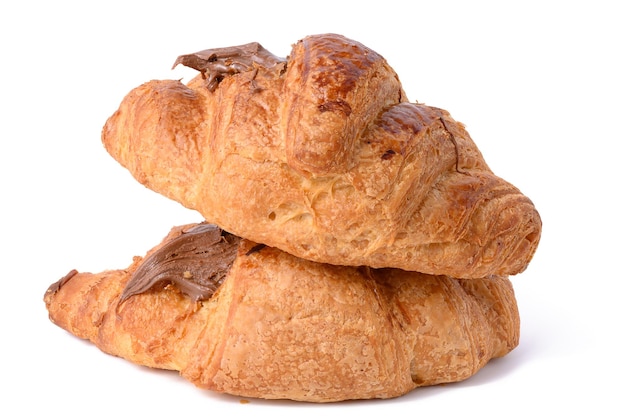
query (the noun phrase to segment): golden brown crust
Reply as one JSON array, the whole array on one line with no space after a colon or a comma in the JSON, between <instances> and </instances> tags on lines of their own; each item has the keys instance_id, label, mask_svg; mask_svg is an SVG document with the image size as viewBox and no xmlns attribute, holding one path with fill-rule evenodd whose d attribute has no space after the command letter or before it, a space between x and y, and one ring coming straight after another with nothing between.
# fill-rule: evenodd
<instances>
[{"instance_id":1,"label":"golden brown crust","mask_svg":"<svg viewBox=\"0 0 626 417\"><path fill-rule=\"evenodd\" d=\"M294 255L319 262L357 266L388 267L466 278L482 278L493 274L506 276L523 271L535 252L541 231L541 220L531 201L512 185L492 174L466 130L444 110L408 102L397 76L380 55L358 43L336 35L309 36L296 44L286 63L245 71L224 77L212 92L201 75L185 86L178 81L151 81L131 91L104 126L102 138L107 150L144 185L198 211L208 220L236 235L279 248Z\"/></svg>"},{"instance_id":2,"label":"golden brown crust","mask_svg":"<svg viewBox=\"0 0 626 417\"><path fill-rule=\"evenodd\" d=\"M499 277L471 280L460 280L399 270L346 267L320 264L300 259L270 247L259 249L253 242L242 240L234 263L223 284L209 301L194 302L171 285L133 296L118 305L118 300L130 276L141 264L143 258L136 258L129 269L103 272L99 274L78 273L55 285L46 293L45 300L52 322L76 335L90 340L106 352L145 366L176 370L199 387L242 396L323 402L362 398L385 398L399 396L417 387L462 380L474 374L492 358L504 355L517 345L519 337L519 319L512 286L508 279ZM184 227L173 228L164 242L149 253L180 234Z\"/></svg>"}]
</instances>

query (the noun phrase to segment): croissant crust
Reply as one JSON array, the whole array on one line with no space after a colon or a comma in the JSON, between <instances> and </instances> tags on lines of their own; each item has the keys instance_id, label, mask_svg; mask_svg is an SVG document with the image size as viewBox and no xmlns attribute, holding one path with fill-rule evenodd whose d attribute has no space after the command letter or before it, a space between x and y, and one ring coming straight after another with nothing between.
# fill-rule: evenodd
<instances>
[{"instance_id":1,"label":"croissant crust","mask_svg":"<svg viewBox=\"0 0 626 417\"><path fill-rule=\"evenodd\" d=\"M454 120L447 111L408 101L398 77L383 57L359 43L335 34L309 36L296 43L287 59L274 57L259 45L203 51L176 61L202 70L188 85L172 80L152 80L130 91L103 128L102 139L109 153L146 186L200 212L204 218L238 236L275 247L302 258L325 263L357 266L388 267L462 278L479 278L495 275L507 276L523 271L534 254L541 232L541 220L532 202L514 186L493 174L462 124Z\"/></svg>"},{"instance_id":2,"label":"croissant crust","mask_svg":"<svg viewBox=\"0 0 626 417\"><path fill-rule=\"evenodd\" d=\"M74 272L51 286L44 297L52 321L77 336L90 340L103 351L149 367L176 370L199 387L240 396L322 402L364 398L387 398L401 395L417 387L462 380L474 374L492 358L504 355L517 345L519 337L519 317L512 287L508 279L497 277L463 280L399 270L335 266L302 260L277 249L263 246L244 239L238 241L233 262L217 292L204 301L195 301L173 285L162 285L121 299L135 272L152 254L193 227L189 225L174 228L166 238L143 258L137 257L129 268L92 274Z\"/></svg>"}]
</instances>

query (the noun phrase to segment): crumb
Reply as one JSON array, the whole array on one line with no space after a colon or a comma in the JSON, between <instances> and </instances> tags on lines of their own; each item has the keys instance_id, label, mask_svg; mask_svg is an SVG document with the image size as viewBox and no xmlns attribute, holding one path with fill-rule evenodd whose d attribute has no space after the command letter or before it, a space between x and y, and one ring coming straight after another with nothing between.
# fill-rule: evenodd
<instances>
[{"instance_id":1,"label":"crumb","mask_svg":"<svg viewBox=\"0 0 626 417\"><path fill-rule=\"evenodd\" d=\"M250 403L250 401L246 399L240 399L240 404L246 404Z\"/></svg>"}]
</instances>

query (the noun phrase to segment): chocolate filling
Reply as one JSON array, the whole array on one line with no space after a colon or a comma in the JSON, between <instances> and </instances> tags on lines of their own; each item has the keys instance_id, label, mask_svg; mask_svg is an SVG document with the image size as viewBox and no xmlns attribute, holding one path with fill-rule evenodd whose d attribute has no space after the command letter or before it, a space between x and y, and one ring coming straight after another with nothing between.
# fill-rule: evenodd
<instances>
[{"instance_id":1,"label":"chocolate filling","mask_svg":"<svg viewBox=\"0 0 626 417\"><path fill-rule=\"evenodd\" d=\"M77 270L73 269L67 274L62 278L56 282L50 285L46 292L46 296L48 294L55 294L72 278L79 273L78 272Z\"/></svg>"},{"instance_id":2,"label":"chocolate filling","mask_svg":"<svg viewBox=\"0 0 626 417\"><path fill-rule=\"evenodd\" d=\"M183 232L180 236L167 242L160 248L150 255L146 257L131 277L120 297L120 304L132 296L144 293L154 288L162 288L169 284L176 286L181 292L195 301L200 301L210 299L226 277L237 255L237 249L241 238L228 233L214 225L206 223L201 223Z\"/></svg>"},{"instance_id":3,"label":"chocolate filling","mask_svg":"<svg viewBox=\"0 0 626 417\"><path fill-rule=\"evenodd\" d=\"M270 69L279 64L285 64L286 60L276 56L271 53L264 48L257 42L237 46L209 49L197 52L192 54L182 55L177 58L173 66L174 67L180 64L201 72L202 76L206 81L207 88L212 92L216 89L218 85L226 76L248 71L257 71L259 67Z\"/></svg>"}]
</instances>

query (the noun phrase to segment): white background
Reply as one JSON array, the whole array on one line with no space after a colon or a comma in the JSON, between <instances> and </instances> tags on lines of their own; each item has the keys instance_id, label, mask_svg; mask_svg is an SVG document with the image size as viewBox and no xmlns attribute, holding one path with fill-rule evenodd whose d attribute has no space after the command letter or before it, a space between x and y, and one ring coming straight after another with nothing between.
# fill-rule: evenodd
<instances>
[{"instance_id":1,"label":"white background","mask_svg":"<svg viewBox=\"0 0 626 417\"><path fill-rule=\"evenodd\" d=\"M427 415L571 415L624 415L624 356L625 222L623 202L625 170L625 16L618 1L531 1L521 2L447 1L307 2L245 1L100 2L35 1L3 2L0 8L0 151L1 311L1 415L126 415L130 414L196 416L237 413L244 415L302 415L322 412L329 416L355 412ZM162 238L171 226L200 220L198 215L142 187L106 153L100 142L100 129L129 89L154 78L191 78L192 72L170 66L178 55L204 49L258 41L276 55L287 56L292 44L306 35L334 31L359 41L383 55L398 73L410 99L446 109L466 126L494 172L516 185L536 203L544 223L543 237L533 262L523 274L513 277L522 320L521 346L463 383L419 389L399 399L320 405L255 400L243 405L238 398L201 391L172 372L148 370L104 354L86 342L73 337L49 322L42 298L46 288L73 268L92 272L128 266L133 255L141 255Z\"/></svg>"}]
</instances>

